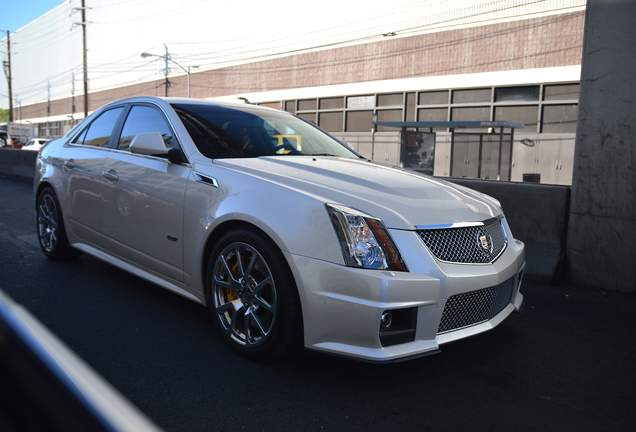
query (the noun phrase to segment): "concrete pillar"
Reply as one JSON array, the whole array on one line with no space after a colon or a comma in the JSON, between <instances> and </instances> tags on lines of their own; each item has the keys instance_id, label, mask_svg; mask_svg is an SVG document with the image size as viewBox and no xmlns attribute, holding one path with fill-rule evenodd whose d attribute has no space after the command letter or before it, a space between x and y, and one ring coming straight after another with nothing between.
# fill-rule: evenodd
<instances>
[{"instance_id":1,"label":"concrete pillar","mask_svg":"<svg viewBox=\"0 0 636 432\"><path fill-rule=\"evenodd\" d=\"M567 247L567 276L571 282L630 292L636 291L636 86L636 2L632 0L587 0L577 134Z\"/></svg>"}]
</instances>

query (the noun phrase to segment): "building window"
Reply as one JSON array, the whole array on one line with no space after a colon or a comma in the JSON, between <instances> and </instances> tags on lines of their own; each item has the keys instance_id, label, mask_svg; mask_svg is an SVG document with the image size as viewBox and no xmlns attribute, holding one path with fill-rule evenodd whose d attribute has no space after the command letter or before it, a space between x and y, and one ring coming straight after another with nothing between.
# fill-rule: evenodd
<instances>
[{"instance_id":1,"label":"building window","mask_svg":"<svg viewBox=\"0 0 636 432\"><path fill-rule=\"evenodd\" d=\"M352 109L373 109L375 106L375 97L371 95L369 96L355 96L347 98L347 108Z\"/></svg>"},{"instance_id":2,"label":"building window","mask_svg":"<svg viewBox=\"0 0 636 432\"><path fill-rule=\"evenodd\" d=\"M457 104L462 103L491 102L491 91L490 87L485 89L477 89L459 90L455 90L452 92L453 96L452 103Z\"/></svg>"},{"instance_id":3,"label":"building window","mask_svg":"<svg viewBox=\"0 0 636 432\"><path fill-rule=\"evenodd\" d=\"M448 121L448 108L422 108L418 110L418 121L425 122L444 122ZM433 128L433 131L438 132L442 132L447 131L447 127L440 127L438 128Z\"/></svg>"},{"instance_id":4,"label":"building window","mask_svg":"<svg viewBox=\"0 0 636 432\"><path fill-rule=\"evenodd\" d=\"M339 109L344 108L344 97L335 97L333 98L326 98L320 99L320 109Z\"/></svg>"},{"instance_id":5,"label":"building window","mask_svg":"<svg viewBox=\"0 0 636 432\"><path fill-rule=\"evenodd\" d=\"M416 118L416 108L415 110L416 100L415 93L407 93L406 98L406 121L414 121Z\"/></svg>"},{"instance_id":6,"label":"building window","mask_svg":"<svg viewBox=\"0 0 636 432\"><path fill-rule=\"evenodd\" d=\"M390 106L402 107L404 102L404 97L403 93L398 93L394 94L386 94L378 95L378 101L377 106L380 107L392 107Z\"/></svg>"},{"instance_id":7,"label":"building window","mask_svg":"<svg viewBox=\"0 0 636 432\"><path fill-rule=\"evenodd\" d=\"M509 121L523 124L525 128L524 131L533 133L537 132L538 114L538 105L530 105L528 106L501 106L495 107L495 116L494 120L499 121Z\"/></svg>"},{"instance_id":8,"label":"building window","mask_svg":"<svg viewBox=\"0 0 636 432\"><path fill-rule=\"evenodd\" d=\"M538 101L540 93L540 86L520 86L518 87L501 87L495 89L495 102L507 102L530 101Z\"/></svg>"},{"instance_id":9,"label":"building window","mask_svg":"<svg viewBox=\"0 0 636 432\"><path fill-rule=\"evenodd\" d=\"M340 112L323 112L319 113L319 120L318 125L325 130L329 132L342 132L343 128L343 112L339 111Z\"/></svg>"},{"instance_id":10,"label":"building window","mask_svg":"<svg viewBox=\"0 0 636 432\"><path fill-rule=\"evenodd\" d=\"M392 110L377 110L378 118L378 122L402 122L402 109L396 109ZM377 131L396 131L397 129L393 127L379 126Z\"/></svg>"},{"instance_id":11,"label":"building window","mask_svg":"<svg viewBox=\"0 0 636 432\"><path fill-rule=\"evenodd\" d=\"M543 110L543 125L542 132L547 133L576 133L577 115L578 105L544 105Z\"/></svg>"},{"instance_id":12,"label":"building window","mask_svg":"<svg viewBox=\"0 0 636 432\"><path fill-rule=\"evenodd\" d=\"M445 91L439 91L423 92L419 93L419 100L418 105L430 105L449 104L449 91L447 90Z\"/></svg>"},{"instance_id":13,"label":"building window","mask_svg":"<svg viewBox=\"0 0 636 432\"><path fill-rule=\"evenodd\" d=\"M466 108L452 108L451 113L452 121L490 121L490 107L468 107Z\"/></svg>"},{"instance_id":14,"label":"building window","mask_svg":"<svg viewBox=\"0 0 636 432\"><path fill-rule=\"evenodd\" d=\"M317 100L315 99L309 99L305 100L299 100L298 103L298 111L315 110L317 109Z\"/></svg>"},{"instance_id":15,"label":"building window","mask_svg":"<svg viewBox=\"0 0 636 432\"><path fill-rule=\"evenodd\" d=\"M545 86L544 91L544 100L548 101L559 100L578 100L579 94L579 84L569 84L565 85L555 85Z\"/></svg>"},{"instance_id":16,"label":"building window","mask_svg":"<svg viewBox=\"0 0 636 432\"><path fill-rule=\"evenodd\" d=\"M448 121L448 108L425 108L418 110L418 121L427 122L443 122Z\"/></svg>"},{"instance_id":17,"label":"building window","mask_svg":"<svg viewBox=\"0 0 636 432\"><path fill-rule=\"evenodd\" d=\"M296 102L294 101L285 101L284 105L285 107L285 111L296 114Z\"/></svg>"},{"instance_id":18,"label":"building window","mask_svg":"<svg viewBox=\"0 0 636 432\"><path fill-rule=\"evenodd\" d=\"M373 123L372 119L373 111L349 111L347 113L346 132L370 132L373 127Z\"/></svg>"},{"instance_id":19,"label":"building window","mask_svg":"<svg viewBox=\"0 0 636 432\"><path fill-rule=\"evenodd\" d=\"M300 117L305 119L315 124L317 123L316 120L316 113L314 112L310 113L306 113L298 114L299 116Z\"/></svg>"}]
</instances>

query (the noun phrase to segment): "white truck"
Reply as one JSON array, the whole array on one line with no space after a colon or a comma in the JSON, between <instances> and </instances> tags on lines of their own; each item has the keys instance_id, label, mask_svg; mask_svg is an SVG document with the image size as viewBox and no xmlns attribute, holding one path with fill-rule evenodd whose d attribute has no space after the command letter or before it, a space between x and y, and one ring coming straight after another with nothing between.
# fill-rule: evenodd
<instances>
[{"instance_id":1,"label":"white truck","mask_svg":"<svg viewBox=\"0 0 636 432\"><path fill-rule=\"evenodd\" d=\"M11 148L12 147L19 148L31 138L34 136L34 127L32 124L20 123L0 123L0 148L7 147Z\"/></svg>"}]
</instances>

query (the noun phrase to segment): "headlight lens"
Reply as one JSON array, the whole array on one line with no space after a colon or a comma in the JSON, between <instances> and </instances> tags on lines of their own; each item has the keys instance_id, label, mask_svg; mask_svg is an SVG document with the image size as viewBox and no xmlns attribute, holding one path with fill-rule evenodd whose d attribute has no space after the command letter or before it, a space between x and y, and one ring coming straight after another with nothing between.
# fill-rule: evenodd
<instances>
[{"instance_id":1,"label":"headlight lens","mask_svg":"<svg viewBox=\"0 0 636 432\"><path fill-rule=\"evenodd\" d=\"M408 271L399 251L383 222L379 219L347 207L330 204L325 204L329 213L340 243L345 262L348 266L373 269Z\"/></svg>"}]
</instances>

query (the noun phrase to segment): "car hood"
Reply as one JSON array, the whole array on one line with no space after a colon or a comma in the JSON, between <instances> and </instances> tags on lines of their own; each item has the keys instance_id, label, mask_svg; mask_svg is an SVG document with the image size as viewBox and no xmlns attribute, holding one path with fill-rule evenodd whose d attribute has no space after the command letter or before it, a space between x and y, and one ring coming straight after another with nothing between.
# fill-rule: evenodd
<instances>
[{"instance_id":1,"label":"car hood","mask_svg":"<svg viewBox=\"0 0 636 432\"><path fill-rule=\"evenodd\" d=\"M502 211L494 201L475 191L411 171L363 160L328 157L295 156L234 159L215 159L214 164L237 170L301 193L312 196L323 202L347 206L381 219L388 228L409 230L419 226L443 225L453 223L482 221L500 215Z\"/></svg>"}]
</instances>

